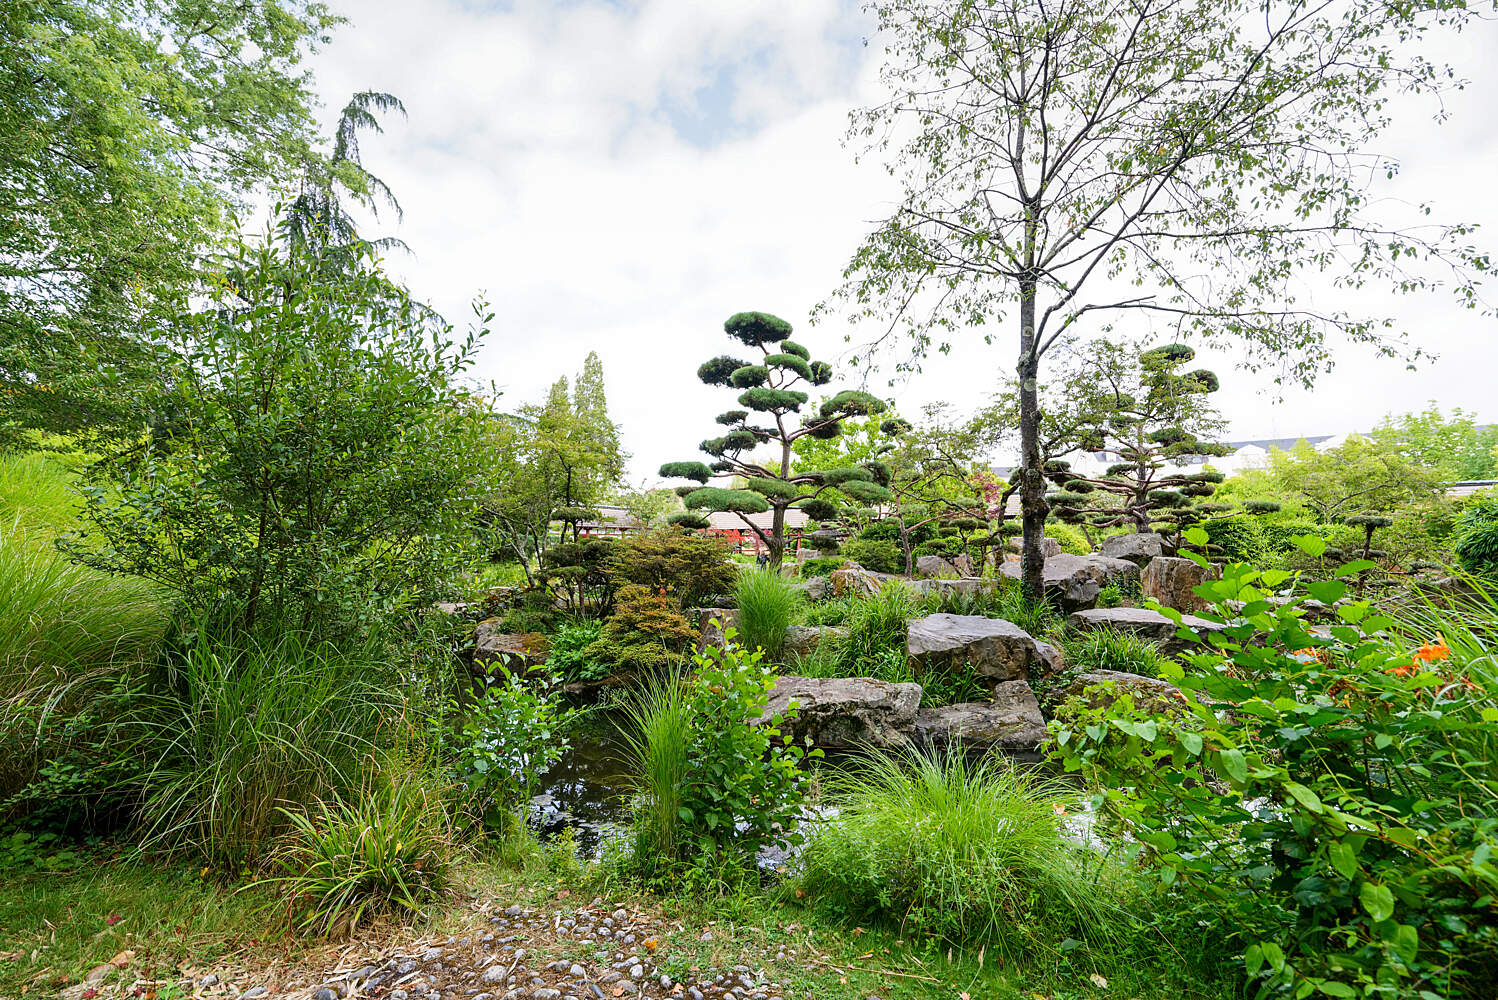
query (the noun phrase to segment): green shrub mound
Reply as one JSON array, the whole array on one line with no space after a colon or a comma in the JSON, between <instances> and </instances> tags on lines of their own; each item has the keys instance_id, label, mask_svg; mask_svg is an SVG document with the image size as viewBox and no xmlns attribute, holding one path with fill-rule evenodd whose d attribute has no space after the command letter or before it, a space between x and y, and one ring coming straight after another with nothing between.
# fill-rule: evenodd
<instances>
[{"instance_id":1,"label":"green shrub mound","mask_svg":"<svg viewBox=\"0 0 1498 1000\"><path fill-rule=\"evenodd\" d=\"M873 504L888 501L892 496L890 490L873 482L855 479L841 483L837 488L842 492L856 501L867 504Z\"/></svg>"},{"instance_id":2,"label":"green shrub mound","mask_svg":"<svg viewBox=\"0 0 1498 1000\"><path fill-rule=\"evenodd\" d=\"M1456 554L1463 568L1469 572L1490 578L1498 578L1498 492L1488 491L1470 497L1452 527Z\"/></svg>"},{"instance_id":3,"label":"green shrub mound","mask_svg":"<svg viewBox=\"0 0 1498 1000\"><path fill-rule=\"evenodd\" d=\"M781 341L780 348L783 353L794 355L808 362L811 360L809 349L798 343L789 340Z\"/></svg>"},{"instance_id":4,"label":"green shrub mound","mask_svg":"<svg viewBox=\"0 0 1498 1000\"><path fill-rule=\"evenodd\" d=\"M836 557L820 557L803 561L800 566L801 576L805 578L830 576L832 572L842 567L847 560L844 556Z\"/></svg>"},{"instance_id":5,"label":"green shrub mound","mask_svg":"<svg viewBox=\"0 0 1498 1000\"><path fill-rule=\"evenodd\" d=\"M856 416L867 416L883 412L887 407L884 401L868 393L857 390L844 390L837 393L821 405L819 412L825 418L840 414Z\"/></svg>"},{"instance_id":6,"label":"green shrub mound","mask_svg":"<svg viewBox=\"0 0 1498 1000\"><path fill-rule=\"evenodd\" d=\"M822 827L807 845L800 887L810 905L856 925L883 924L904 934L969 948L984 946L1010 963L1037 951L1055 953L1065 939L1102 943L1117 937L1126 925L1122 886L1096 857L1066 841L1057 807L1065 801L1058 789L1028 781L1011 766L991 758L971 765L958 750L946 754L914 753L907 757L879 756L828 783L840 810L838 823Z\"/></svg>"},{"instance_id":7,"label":"green shrub mound","mask_svg":"<svg viewBox=\"0 0 1498 1000\"><path fill-rule=\"evenodd\" d=\"M695 461L664 463L659 469L659 476L670 478L683 478L706 484L711 477L711 472L704 463Z\"/></svg>"},{"instance_id":8,"label":"green shrub mound","mask_svg":"<svg viewBox=\"0 0 1498 1000\"><path fill-rule=\"evenodd\" d=\"M743 389L764 385L769 380L769 369L764 365L746 365L732 372L728 381L733 387Z\"/></svg>"},{"instance_id":9,"label":"green shrub mound","mask_svg":"<svg viewBox=\"0 0 1498 1000\"><path fill-rule=\"evenodd\" d=\"M836 520L839 515L838 507L830 501L819 497L814 497L799 502L798 507L808 515L813 521L828 522Z\"/></svg>"},{"instance_id":10,"label":"green shrub mound","mask_svg":"<svg viewBox=\"0 0 1498 1000\"><path fill-rule=\"evenodd\" d=\"M770 509L764 497L748 490L737 490L715 487L706 487L694 491L683 499L687 509L697 509L706 508L711 510L750 513L762 513Z\"/></svg>"},{"instance_id":11,"label":"green shrub mound","mask_svg":"<svg viewBox=\"0 0 1498 1000\"><path fill-rule=\"evenodd\" d=\"M812 378L812 371L808 360L794 354L783 353L769 354L765 359L765 364L794 372L810 382Z\"/></svg>"},{"instance_id":12,"label":"green shrub mound","mask_svg":"<svg viewBox=\"0 0 1498 1000\"><path fill-rule=\"evenodd\" d=\"M702 382L709 385L729 386L732 374L746 366L746 362L740 359L725 355L721 355L705 362L697 369L697 375Z\"/></svg>"},{"instance_id":13,"label":"green shrub mound","mask_svg":"<svg viewBox=\"0 0 1498 1000\"><path fill-rule=\"evenodd\" d=\"M771 314L753 311L732 314L724 323L724 331L731 337L747 345L757 347L786 340L793 330L790 323Z\"/></svg>"},{"instance_id":14,"label":"green shrub mound","mask_svg":"<svg viewBox=\"0 0 1498 1000\"><path fill-rule=\"evenodd\" d=\"M711 523L710 518L700 513L692 511L681 511L668 515L667 520L668 525L690 530L699 530L708 528ZM693 490L689 488L684 495L689 495Z\"/></svg>"},{"instance_id":15,"label":"green shrub mound","mask_svg":"<svg viewBox=\"0 0 1498 1000\"><path fill-rule=\"evenodd\" d=\"M904 555L895 542L864 539L853 539L844 544L841 551L844 558L855 562L867 569L883 573L898 573L904 571Z\"/></svg>"},{"instance_id":16,"label":"green shrub mound","mask_svg":"<svg viewBox=\"0 0 1498 1000\"><path fill-rule=\"evenodd\" d=\"M807 402L809 394L795 390L779 389L762 387L748 389L738 397L739 403L749 409L761 412L770 412L796 409Z\"/></svg>"},{"instance_id":17,"label":"green shrub mound","mask_svg":"<svg viewBox=\"0 0 1498 1000\"><path fill-rule=\"evenodd\" d=\"M766 477L755 477L747 480L745 488L761 495L772 498L781 499L792 499L800 494L797 486L784 480Z\"/></svg>"},{"instance_id":18,"label":"green shrub mound","mask_svg":"<svg viewBox=\"0 0 1498 1000\"><path fill-rule=\"evenodd\" d=\"M590 659L586 654L588 647L602 638L602 622L583 620L563 624L551 638L546 661L546 668L563 681L570 682L600 680L607 676L608 670L607 664L600 664Z\"/></svg>"}]
</instances>

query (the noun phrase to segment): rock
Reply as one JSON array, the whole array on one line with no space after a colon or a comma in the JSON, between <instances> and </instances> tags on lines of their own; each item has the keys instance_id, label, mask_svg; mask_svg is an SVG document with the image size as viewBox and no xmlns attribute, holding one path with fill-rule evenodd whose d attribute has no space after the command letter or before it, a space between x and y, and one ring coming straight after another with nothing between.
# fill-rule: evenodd
<instances>
[{"instance_id":1,"label":"rock","mask_svg":"<svg viewBox=\"0 0 1498 1000\"><path fill-rule=\"evenodd\" d=\"M1067 612L1094 607L1101 588L1113 582L1137 578L1140 571L1133 563L1096 554L1081 556L1063 554L1046 558L1043 570L1043 590ZM999 568L1005 576L1018 581L1021 577L1020 562L1006 562Z\"/></svg>"},{"instance_id":2,"label":"rock","mask_svg":"<svg viewBox=\"0 0 1498 1000\"><path fill-rule=\"evenodd\" d=\"M1153 599L1165 606L1184 611L1198 611L1207 609L1207 603L1192 592L1192 588L1210 579L1216 579L1216 569L1205 568L1187 558L1162 556L1151 560L1145 568L1141 577L1141 590L1144 597Z\"/></svg>"},{"instance_id":3,"label":"rock","mask_svg":"<svg viewBox=\"0 0 1498 1000\"><path fill-rule=\"evenodd\" d=\"M898 748L906 745L912 732L922 693L920 686L913 683L892 683L869 678L815 678L780 676L769 696L767 708L758 721L764 722L774 715L783 713L793 701L798 706L797 717L786 729L785 738L799 742L809 737L816 746L832 748L854 748L864 744L880 748Z\"/></svg>"},{"instance_id":4,"label":"rock","mask_svg":"<svg viewBox=\"0 0 1498 1000\"><path fill-rule=\"evenodd\" d=\"M1056 539L1045 535L1041 540L1042 554L1047 559L1064 554L1060 542ZM1023 536L1017 536L1009 539L1006 549L1014 553L1019 553L1022 549Z\"/></svg>"},{"instance_id":5,"label":"rock","mask_svg":"<svg viewBox=\"0 0 1498 1000\"><path fill-rule=\"evenodd\" d=\"M247 1000L252 1000L263 995L267 992L267 987L263 986L256 986L245 992L242 996Z\"/></svg>"},{"instance_id":6,"label":"rock","mask_svg":"<svg viewBox=\"0 0 1498 1000\"><path fill-rule=\"evenodd\" d=\"M813 576L805 580L801 588L806 599L811 602L818 602L825 599L831 586L826 576Z\"/></svg>"},{"instance_id":7,"label":"rock","mask_svg":"<svg viewBox=\"0 0 1498 1000\"><path fill-rule=\"evenodd\" d=\"M1174 685L1164 680L1116 671L1100 670L1079 675L1066 689L1066 695L1082 697L1090 707L1097 708L1111 703L1118 693L1129 693L1136 705L1157 713L1162 713L1180 707L1180 691ZM1112 688L1112 693L1102 688ZM1091 687L1099 690L1088 691Z\"/></svg>"},{"instance_id":8,"label":"rock","mask_svg":"<svg viewBox=\"0 0 1498 1000\"><path fill-rule=\"evenodd\" d=\"M829 580L832 591L836 597L855 596L867 597L876 595L887 581L900 578L885 574L872 572L854 564L834 571L830 575Z\"/></svg>"},{"instance_id":9,"label":"rock","mask_svg":"<svg viewBox=\"0 0 1498 1000\"><path fill-rule=\"evenodd\" d=\"M821 627L792 625L787 630L782 649L784 656L810 656L822 641L847 635L847 628L829 626Z\"/></svg>"},{"instance_id":10,"label":"rock","mask_svg":"<svg viewBox=\"0 0 1498 1000\"><path fill-rule=\"evenodd\" d=\"M1026 680L1001 681L995 688L993 701L963 703L937 708L923 708L918 712L915 731L918 739L931 746L941 747L955 743L972 750L996 749L1023 756L1035 756L1047 737L1047 728L1035 695Z\"/></svg>"},{"instance_id":11,"label":"rock","mask_svg":"<svg viewBox=\"0 0 1498 1000\"><path fill-rule=\"evenodd\" d=\"M1033 669L1042 670L1059 665L1059 654L1048 644L1039 642L1018 626L1002 619L942 613L912 620L907 628L907 656L912 668L919 671L937 671L951 673L973 672L980 677L1002 681L1027 679Z\"/></svg>"},{"instance_id":12,"label":"rock","mask_svg":"<svg viewBox=\"0 0 1498 1000\"><path fill-rule=\"evenodd\" d=\"M1164 550L1163 538L1160 534L1152 532L1132 532L1107 537L1103 539L1099 552L1103 556L1128 560L1141 567L1145 566L1150 560L1163 554Z\"/></svg>"},{"instance_id":13,"label":"rock","mask_svg":"<svg viewBox=\"0 0 1498 1000\"><path fill-rule=\"evenodd\" d=\"M917 593L938 595L957 594L970 597L983 593L991 593L1000 586L997 580L972 577L956 579L931 579L906 581Z\"/></svg>"},{"instance_id":14,"label":"rock","mask_svg":"<svg viewBox=\"0 0 1498 1000\"><path fill-rule=\"evenodd\" d=\"M707 608L698 608L692 612L698 619L701 630L697 649L701 651L709 647L723 648L723 630L730 627L738 628L738 613L736 609Z\"/></svg>"},{"instance_id":15,"label":"rock","mask_svg":"<svg viewBox=\"0 0 1498 1000\"><path fill-rule=\"evenodd\" d=\"M957 578L974 576L971 559L964 554L951 557L935 555L916 556L914 567L916 576L928 578Z\"/></svg>"},{"instance_id":16,"label":"rock","mask_svg":"<svg viewBox=\"0 0 1498 1000\"><path fill-rule=\"evenodd\" d=\"M1176 623L1157 611L1143 608L1092 609L1075 612L1068 617L1069 624L1079 631L1093 631L1107 629L1130 633L1161 644L1163 652L1172 655L1185 651L1203 651L1201 645L1176 637ZM1223 625L1190 615L1183 615L1182 624L1204 635L1221 630Z\"/></svg>"},{"instance_id":17,"label":"rock","mask_svg":"<svg viewBox=\"0 0 1498 1000\"><path fill-rule=\"evenodd\" d=\"M478 624L475 631L474 662L489 664L502 662L510 668L544 665L546 658L546 638L536 633L513 634L501 632L498 620L490 619Z\"/></svg>"}]
</instances>

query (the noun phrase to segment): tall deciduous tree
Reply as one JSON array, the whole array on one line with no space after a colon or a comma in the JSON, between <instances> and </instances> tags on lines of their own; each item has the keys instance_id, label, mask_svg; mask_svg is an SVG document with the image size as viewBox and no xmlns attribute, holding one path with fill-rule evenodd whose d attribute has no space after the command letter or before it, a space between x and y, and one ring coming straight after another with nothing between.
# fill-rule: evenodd
<instances>
[{"instance_id":1,"label":"tall deciduous tree","mask_svg":"<svg viewBox=\"0 0 1498 1000\"><path fill-rule=\"evenodd\" d=\"M0 444L13 443L27 426L62 431L112 426L138 432L140 387L155 378L158 360L150 342L139 336L148 308L194 288L202 255L230 231L233 213L259 185L293 180L310 156L313 97L302 61L338 21L325 4L312 0L193 0L9 0L0 6Z\"/></svg>"},{"instance_id":2,"label":"tall deciduous tree","mask_svg":"<svg viewBox=\"0 0 1498 1000\"><path fill-rule=\"evenodd\" d=\"M727 335L761 353L760 360L747 362L724 354L700 365L697 376L706 384L740 389L739 409L724 412L716 420L728 433L702 441L701 450L715 459L712 466L696 461L666 463L660 468L660 476L693 480L699 487L682 487L687 512L674 520L688 527L705 527L706 519L693 511L732 511L768 548L771 565L778 567L784 554L786 512L797 506L817 521L836 518L838 508L827 496L833 490L866 505L889 499L887 467L876 461L797 473L794 466L795 444L806 437L836 438L844 419L882 414L887 404L866 392L846 389L825 400L813 414L799 415L810 396L796 385L826 385L834 374L829 364L811 360L808 349L790 340L791 323L767 313L748 312L733 315L723 325ZM745 489L706 486L713 475L745 478ZM751 454L763 445L779 451L770 462L761 462ZM769 529L754 523L747 515L773 512Z\"/></svg>"},{"instance_id":3,"label":"tall deciduous tree","mask_svg":"<svg viewBox=\"0 0 1498 1000\"><path fill-rule=\"evenodd\" d=\"M1498 474L1498 425L1477 425L1474 414L1455 407L1447 418L1433 400L1423 412L1386 417L1371 433L1375 441L1391 444L1421 467L1429 469L1451 480L1488 480Z\"/></svg>"},{"instance_id":4,"label":"tall deciduous tree","mask_svg":"<svg viewBox=\"0 0 1498 1000\"><path fill-rule=\"evenodd\" d=\"M1409 291L1434 287L1432 262L1460 301L1475 305L1488 258L1467 244L1468 227L1400 228L1370 216L1370 175L1393 169L1385 157L1364 153L1389 124L1388 102L1396 93L1438 90L1449 76L1423 54L1421 42L1433 27L1459 25L1472 13L1444 1L1309 3L1295 0L875 0L869 4L886 44L887 101L857 114L850 136L890 159L905 188L899 208L856 250L837 298L888 325L886 337L908 330L918 357L933 345L1003 320L1011 322L1020 404L1024 585L1040 593L1046 481L1039 448L1042 359L1083 318L1154 317L1184 332L1246 345L1252 358L1307 383L1331 361L1332 333L1395 354L1404 344L1382 319L1303 300L1304 280L1323 273L1340 285Z\"/></svg>"}]
</instances>

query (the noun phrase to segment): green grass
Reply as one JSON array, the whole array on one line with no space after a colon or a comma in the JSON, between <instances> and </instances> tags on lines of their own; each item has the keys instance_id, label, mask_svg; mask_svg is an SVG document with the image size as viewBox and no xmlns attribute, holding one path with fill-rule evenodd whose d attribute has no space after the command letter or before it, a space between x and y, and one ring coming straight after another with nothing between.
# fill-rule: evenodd
<instances>
[{"instance_id":1,"label":"green grass","mask_svg":"<svg viewBox=\"0 0 1498 1000\"><path fill-rule=\"evenodd\" d=\"M671 671L651 676L634 698L625 704L626 742L631 783L638 797L635 814L636 858L641 861L674 859L679 848L677 833L682 823L677 811L682 807L681 791L687 779L687 758L691 735L691 710L688 695L678 672Z\"/></svg>"},{"instance_id":2,"label":"green grass","mask_svg":"<svg viewBox=\"0 0 1498 1000\"><path fill-rule=\"evenodd\" d=\"M778 657L783 646L786 632L795 619L804 598L791 580L770 569L754 569L741 572L734 589L739 616L739 641L748 649L762 648L770 659Z\"/></svg>"},{"instance_id":3,"label":"green grass","mask_svg":"<svg viewBox=\"0 0 1498 1000\"><path fill-rule=\"evenodd\" d=\"M800 887L812 905L854 924L879 923L908 935L973 949L983 946L1009 962L1058 951L1067 938L1110 947L1128 933L1130 920L1125 908L1129 884L1087 849L1071 847L1063 839L1056 807L1066 801L1056 788L1035 782L993 757L972 765L958 752L876 757L828 781L833 800L841 807L838 823L825 825L808 844Z\"/></svg>"},{"instance_id":4,"label":"green grass","mask_svg":"<svg viewBox=\"0 0 1498 1000\"><path fill-rule=\"evenodd\" d=\"M840 644L841 658L852 675L864 675L894 650L904 653L908 620L919 613L920 603L911 588L895 583L887 583L877 594L854 604L846 621L848 632Z\"/></svg>"},{"instance_id":5,"label":"green grass","mask_svg":"<svg viewBox=\"0 0 1498 1000\"><path fill-rule=\"evenodd\" d=\"M204 629L191 637L187 648L138 710L136 752L144 762L139 832L145 847L186 850L229 872L257 862L289 824L282 807L299 808L358 788L362 763L381 734L392 738L399 719L399 703L385 649L374 641L359 649L343 650L294 632L263 640L245 638L226 646Z\"/></svg>"},{"instance_id":6,"label":"green grass","mask_svg":"<svg viewBox=\"0 0 1498 1000\"><path fill-rule=\"evenodd\" d=\"M1169 660L1154 643L1131 633L1104 628L1086 631L1066 630L1061 638L1067 668L1069 672L1084 673L1105 670L1122 672L1148 677L1158 677Z\"/></svg>"},{"instance_id":7,"label":"green grass","mask_svg":"<svg viewBox=\"0 0 1498 1000\"><path fill-rule=\"evenodd\" d=\"M992 589L980 591L974 594L946 593L929 595L921 601L919 614L945 613L989 617L1006 620L1018 626L1036 638L1044 638L1062 628L1065 619L1057 609L1043 602L1032 602L1026 599L1018 583L1004 578L992 582Z\"/></svg>"}]
</instances>

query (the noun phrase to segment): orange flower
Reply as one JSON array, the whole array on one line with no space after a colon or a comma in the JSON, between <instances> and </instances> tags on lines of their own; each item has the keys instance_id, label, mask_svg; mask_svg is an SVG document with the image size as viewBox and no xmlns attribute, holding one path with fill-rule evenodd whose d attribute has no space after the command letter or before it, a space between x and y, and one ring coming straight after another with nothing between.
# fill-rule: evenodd
<instances>
[{"instance_id":1,"label":"orange flower","mask_svg":"<svg viewBox=\"0 0 1498 1000\"><path fill-rule=\"evenodd\" d=\"M1415 659L1433 662L1448 659L1452 652L1443 639L1438 637L1437 639L1423 644L1412 654Z\"/></svg>"},{"instance_id":2,"label":"orange flower","mask_svg":"<svg viewBox=\"0 0 1498 1000\"><path fill-rule=\"evenodd\" d=\"M1406 677L1411 676L1417 673L1420 669L1413 663L1396 666L1397 667L1389 668L1385 671L1399 677Z\"/></svg>"}]
</instances>

